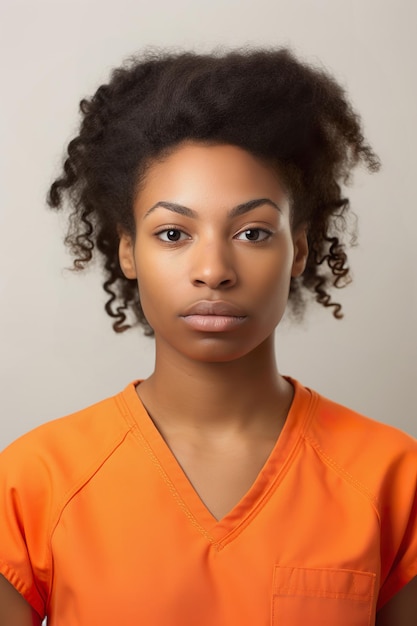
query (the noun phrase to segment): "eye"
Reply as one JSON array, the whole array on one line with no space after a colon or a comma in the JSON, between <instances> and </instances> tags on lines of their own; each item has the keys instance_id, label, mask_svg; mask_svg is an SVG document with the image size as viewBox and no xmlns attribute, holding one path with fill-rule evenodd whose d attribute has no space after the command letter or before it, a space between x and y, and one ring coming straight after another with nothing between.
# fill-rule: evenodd
<instances>
[{"instance_id":1,"label":"eye","mask_svg":"<svg viewBox=\"0 0 417 626\"><path fill-rule=\"evenodd\" d=\"M174 228L169 228L171 229L166 229L158 232L156 235L161 241L175 243L183 240L188 238L188 235L182 231Z\"/></svg>"},{"instance_id":2,"label":"eye","mask_svg":"<svg viewBox=\"0 0 417 626\"><path fill-rule=\"evenodd\" d=\"M264 241L270 237L272 233L267 230L259 228L252 228L244 230L236 235L236 239L241 240L252 242L259 242Z\"/></svg>"}]
</instances>

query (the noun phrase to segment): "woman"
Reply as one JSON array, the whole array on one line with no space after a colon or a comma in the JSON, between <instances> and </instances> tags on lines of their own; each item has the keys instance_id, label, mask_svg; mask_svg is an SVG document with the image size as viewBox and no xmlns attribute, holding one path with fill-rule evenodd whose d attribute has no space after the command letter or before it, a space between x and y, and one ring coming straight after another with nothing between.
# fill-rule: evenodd
<instances>
[{"instance_id":1,"label":"woman","mask_svg":"<svg viewBox=\"0 0 417 626\"><path fill-rule=\"evenodd\" d=\"M92 99L80 102L83 118L78 136L69 145L63 175L50 187L49 205L61 209L66 196L73 207L67 241L75 256L75 267L82 270L98 249L105 272L106 309L117 332L125 331L135 319L155 338L156 358L152 376L89 408L42 426L13 444L0 457L2 512L0 527L0 624L38 624L47 615L49 624L151 624L157 626L247 626L277 624L412 626L417 620L417 442L395 429L372 421L326 399L277 371L274 334L289 301L299 315L309 291L339 319L342 307L331 299L330 288L348 283L347 257L343 242L349 205L340 188L360 161L373 172L380 166L341 87L328 75L299 61L287 50L233 52L225 55L152 54L115 71L109 84L100 87Z\"/></svg>"}]
</instances>

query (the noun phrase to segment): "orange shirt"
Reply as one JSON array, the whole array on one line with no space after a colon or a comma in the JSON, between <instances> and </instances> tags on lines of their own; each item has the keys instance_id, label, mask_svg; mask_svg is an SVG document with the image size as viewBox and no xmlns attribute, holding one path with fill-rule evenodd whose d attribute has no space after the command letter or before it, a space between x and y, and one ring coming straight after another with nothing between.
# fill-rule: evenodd
<instances>
[{"instance_id":1,"label":"orange shirt","mask_svg":"<svg viewBox=\"0 0 417 626\"><path fill-rule=\"evenodd\" d=\"M133 383L118 395L68 417L45 424L16 441L0 455L0 570L42 617L48 614L48 626L140 625L159 626L362 626L374 624L376 610L417 574L417 441L395 429L375 422L327 400L294 382L296 392L285 426L271 454L250 490L227 516L217 522L202 503L141 404Z\"/></svg>"}]
</instances>

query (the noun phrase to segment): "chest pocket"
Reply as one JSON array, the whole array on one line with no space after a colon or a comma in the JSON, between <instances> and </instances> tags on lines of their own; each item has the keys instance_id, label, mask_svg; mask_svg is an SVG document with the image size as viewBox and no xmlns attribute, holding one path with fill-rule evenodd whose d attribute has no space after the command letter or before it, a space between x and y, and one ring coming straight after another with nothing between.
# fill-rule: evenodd
<instances>
[{"instance_id":1,"label":"chest pocket","mask_svg":"<svg viewBox=\"0 0 417 626\"><path fill-rule=\"evenodd\" d=\"M340 626L369 626L375 622L375 603L374 599L376 575L372 573L346 570L284 567L277 565L274 571L272 608L272 626Z\"/></svg>"}]
</instances>

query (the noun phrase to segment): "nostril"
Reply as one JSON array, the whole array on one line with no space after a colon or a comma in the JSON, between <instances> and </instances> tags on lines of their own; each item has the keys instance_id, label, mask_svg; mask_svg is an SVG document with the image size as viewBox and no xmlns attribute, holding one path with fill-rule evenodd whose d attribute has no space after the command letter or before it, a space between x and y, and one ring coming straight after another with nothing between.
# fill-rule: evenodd
<instances>
[{"instance_id":1,"label":"nostril","mask_svg":"<svg viewBox=\"0 0 417 626\"><path fill-rule=\"evenodd\" d=\"M228 278L217 281L213 281L208 279L206 280L198 279L194 279L193 283L196 285L207 286L213 289L221 287L227 287L233 285L233 280L229 278Z\"/></svg>"}]
</instances>

